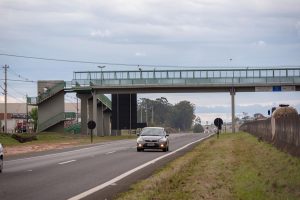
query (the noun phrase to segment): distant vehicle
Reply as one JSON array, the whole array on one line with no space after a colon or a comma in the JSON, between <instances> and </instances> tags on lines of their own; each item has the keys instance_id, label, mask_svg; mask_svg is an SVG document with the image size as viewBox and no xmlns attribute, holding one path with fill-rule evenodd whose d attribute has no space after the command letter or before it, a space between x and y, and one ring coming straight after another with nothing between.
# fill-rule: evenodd
<instances>
[{"instance_id":1,"label":"distant vehicle","mask_svg":"<svg viewBox=\"0 0 300 200\"><path fill-rule=\"evenodd\" d=\"M2 173L3 167L3 148L1 142L0 144L0 173Z\"/></svg>"},{"instance_id":2,"label":"distant vehicle","mask_svg":"<svg viewBox=\"0 0 300 200\"><path fill-rule=\"evenodd\" d=\"M164 128L160 127L145 127L147 128L143 128L140 134L137 135L139 136L137 139L137 152L142 151L145 149L160 149L164 151L164 152L169 151L169 140L168 138L169 134L167 134Z\"/></svg>"}]
</instances>

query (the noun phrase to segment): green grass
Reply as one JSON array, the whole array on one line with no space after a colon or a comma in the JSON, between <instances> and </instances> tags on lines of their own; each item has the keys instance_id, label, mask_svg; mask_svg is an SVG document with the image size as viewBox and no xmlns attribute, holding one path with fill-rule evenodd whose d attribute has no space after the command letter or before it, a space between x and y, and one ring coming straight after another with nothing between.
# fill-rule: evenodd
<instances>
[{"instance_id":1,"label":"green grass","mask_svg":"<svg viewBox=\"0 0 300 200\"><path fill-rule=\"evenodd\" d=\"M5 146L10 146L19 145L20 143L16 140L12 138L10 134L8 134L0 133L0 143Z\"/></svg>"},{"instance_id":2,"label":"green grass","mask_svg":"<svg viewBox=\"0 0 300 200\"><path fill-rule=\"evenodd\" d=\"M5 146L10 146L8 147L25 145L38 144L56 143L71 142L77 144L89 144L90 142L90 137L89 135L85 135L64 133L41 133L37 134L37 136L38 140L24 143L20 143L16 140L10 137L12 135L0 133L0 143L1 143ZM136 138L136 135L132 134L131 135L125 134L126 135L118 136L106 136L102 137L98 136L93 136L93 143L97 143L101 142L118 140L127 139L131 139Z\"/></svg>"},{"instance_id":3,"label":"green grass","mask_svg":"<svg viewBox=\"0 0 300 200\"><path fill-rule=\"evenodd\" d=\"M219 140L215 137L205 141L184 156L177 159L158 171L151 177L132 186L131 190L118 196L118 200L152 199L150 200L185 199L241 199L245 200L249 199L300 199L300 159L281 152L271 145L259 141L254 137L245 133L240 133L236 134L221 134Z\"/></svg>"}]
</instances>

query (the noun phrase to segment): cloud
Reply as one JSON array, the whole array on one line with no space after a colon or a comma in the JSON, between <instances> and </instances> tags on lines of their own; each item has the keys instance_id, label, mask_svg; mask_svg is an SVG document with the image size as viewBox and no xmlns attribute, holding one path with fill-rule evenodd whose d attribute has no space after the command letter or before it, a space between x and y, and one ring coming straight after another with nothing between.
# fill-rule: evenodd
<instances>
[{"instance_id":1,"label":"cloud","mask_svg":"<svg viewBox=\"0 0 300 200\"><path fill-rule=\"evenodd\" d=\"M295 27L298 35L300 38L300 21L297 21Z\"/></svg>"},{"instance_id":2,"label":"cloud","mask_svg":"<svg viewBox=\"0 0 300 200\"><path fill-rule=\"evenodd\" d=\"M265 47L266 46L266 42L261 40L258 41L254 43L254 44L259 47Z\"/></svg>"},{"instance_id":3,"label":"cloud","mask_svg":"<svg viewBox=\"0 0 300 200\"><path fill-rule=\"evenodd\" d=\"M106 30L94 30L90 32L90 35L93 37L97 37L104 38L109 37L111 36L111 32L109 30L105 29Z\"/></svg>"},{"instance_id":4,"label":"cloud","mask_svg":"<svg viewBox=\"0 0 300 200\"><path fill-rule=\"evenodd\" d=\"M136 51L135 56L139 57L143 57L147 55L145 54L147 53L137 52Z\"/></svg>"},{"instance_id":5,"label":"cloud","mask_svg":"<svg viewBox=\"0 0 300 200\"><path fill-rule=\"evenodd\" d=\"M25 98L19 97L13 97L7 96L7 103L25 103L26 102ZM0 98L0 102L1 102L5 103L4 102L5 97L1 95Z\"/></svg>"}]
</instances>

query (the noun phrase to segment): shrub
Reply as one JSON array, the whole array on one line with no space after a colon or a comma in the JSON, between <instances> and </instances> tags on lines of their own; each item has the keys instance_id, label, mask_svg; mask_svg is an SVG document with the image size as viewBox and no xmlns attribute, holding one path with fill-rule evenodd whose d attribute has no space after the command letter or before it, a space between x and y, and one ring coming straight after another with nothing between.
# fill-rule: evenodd
<instances>
[{"instance_id":1,"label":"shrub","mask_svg":"<svg viewBox=\"0 0 300 200\"><path fill-rule=\"evenodd\" d=\"M202 125L200 124L195 124L193 128L193 133L200 133L204 132L204 129Z\"/></svg>"},{"instance_id":2,"label":"shrub","mask_svg":"<svg viewBox=\"0 0 300 200\"><path fill-rule=\"evenodd\" d=\"M25 133L27 134L22 133L24 134L13 134L11 137L15 139L21 143L29 142L34 140L38 140L37 139L36 135L30 134Z\"/></svg>"}]
</instances>

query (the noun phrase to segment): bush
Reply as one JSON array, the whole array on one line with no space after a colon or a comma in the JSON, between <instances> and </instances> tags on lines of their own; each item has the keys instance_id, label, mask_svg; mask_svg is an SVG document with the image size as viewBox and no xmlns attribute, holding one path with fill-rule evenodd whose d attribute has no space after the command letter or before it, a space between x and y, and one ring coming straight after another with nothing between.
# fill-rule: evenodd
<instances>
[{"instance_id":1,"label":"bush","mask_svg":"<svg viewBox=\"0 0 300 200\"><path fill-rule=\"evenodd\" d=\"M200 133L204 132L204 129L202 125L200 124L195 124L193 128L193 133Z\"/></svg>"},{"instance_id":2,"label":"bush","mask_svg":"<svg viewBox=\"0 0 300 200\"><path fill-rule=\"evenodd\" d=\"M34 140L38 140L37 139L36 135L30 134L25 133L27 134L22 133L24 134L12 134L14 135L10 136L21 143L29 142Z\"/></svg>"}]
</instances>

